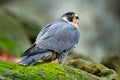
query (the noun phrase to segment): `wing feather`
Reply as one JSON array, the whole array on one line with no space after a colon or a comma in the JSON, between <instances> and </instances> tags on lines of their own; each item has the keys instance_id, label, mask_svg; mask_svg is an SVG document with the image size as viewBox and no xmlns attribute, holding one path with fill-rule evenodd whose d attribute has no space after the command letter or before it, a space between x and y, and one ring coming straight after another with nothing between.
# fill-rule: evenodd
<instances>
[{"instance_id":1,"label":"wing feather","mask_svg":"<svg viewBox=\"0 0 120 80\"><path fill-rule=\"evenodd\" d=\"M67 51L74 47L74 46L78 41L79 37L79 33L77 29L72 25L64 21L57 21L48 26L46 26L38 36L35 43L36 43L36 46L43 49L52 50L56 52L60 53L64 51Z\"/></svg>"}]
</instances>

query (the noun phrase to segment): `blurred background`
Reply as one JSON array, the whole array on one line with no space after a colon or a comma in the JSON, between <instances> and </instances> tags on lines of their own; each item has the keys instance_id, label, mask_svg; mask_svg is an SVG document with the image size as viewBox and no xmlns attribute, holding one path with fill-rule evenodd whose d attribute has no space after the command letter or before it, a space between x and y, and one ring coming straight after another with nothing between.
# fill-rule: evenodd
<instances>
[{"instance_id":1,"label":"blurred background","mask_svg":"<svg viewBox=\"0 0 120 80\"><path fill-rule=\"evenodd\" d=\"M88 58L91 60L100 62L106 66L115 70L117 70L117 68L120 64L119 60L120 58L120 0L58 0L60 1L52 0L0 0L0 59L6 61L18 62L20 59L20 54L22 54L25 50L29 48L34 41L41 28L50 22L60 18L61 15L69 11L73 11L77 13L79 13L80 19L80 24L79 28L80 34L81 34L79 43L73 50L72 54L75 59L75 55L80 55L79 57L83 56L84 58Z\"/></svg>"}]
</instances>

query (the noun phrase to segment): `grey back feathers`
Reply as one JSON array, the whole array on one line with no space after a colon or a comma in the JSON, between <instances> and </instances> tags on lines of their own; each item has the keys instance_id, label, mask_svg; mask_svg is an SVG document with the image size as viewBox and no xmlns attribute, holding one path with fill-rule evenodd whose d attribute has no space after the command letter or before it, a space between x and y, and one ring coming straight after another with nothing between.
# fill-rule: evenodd
<instances>
[{"instance_id":1,"label":"grey back feathers","mask_svg":"<svg viewBox=\"0 0 120 80\"><path fill-rule=\"evenodd\" d=\"M63 52L63 55L68 54L74 46L74 45L78 43L79 37L80 35L78 31L74 26L75 25L70 24L62 19L59 19L51 23L44 27L38 35L35 42L32 46L31 48L30 48L22 54L22 56L26 56L26 58L22 60L19 64L24 65L33 65L38 60L43 58L44 62L45 61L51 60L50 61L57 59L55 58L60 58L56 55L62 55ZM61 56L59 61L61 64L64 60L64 56Z\"/></svg>"},{"instance_id":2,"label":"grey back feathers","mask_svg":"<svg viewBox=\"0 0 120 80\"><path fill-rule=\"evenodd\" d=\"M77 29L71 24L70 24L67 22L61 19L60 19L56 21L43 28L39 34L37 38L35 43L37 47L48 50L52 50L58 53L60 53L64 51L68 51L72 48L73 48L76 43L77 43L79 39L79 35L80 35Z\"/></svg>"}]
</instances>

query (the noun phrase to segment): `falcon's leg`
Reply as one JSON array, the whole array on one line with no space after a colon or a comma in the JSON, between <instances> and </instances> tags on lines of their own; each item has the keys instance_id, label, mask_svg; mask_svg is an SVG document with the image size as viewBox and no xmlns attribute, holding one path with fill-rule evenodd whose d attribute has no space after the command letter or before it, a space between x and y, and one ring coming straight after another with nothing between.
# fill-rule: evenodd
<instances>
[{"instance_id":1,"label":"falcon's leg","mask_svg":"<svg viewBox=\"0 0 120 80\"><path fill-rule=\"evenodd\" d=\"M67 51L62 53L58 56L58 63L63 65L67 56L70 52L71 51Z\"/></svg>"}]
</instances>

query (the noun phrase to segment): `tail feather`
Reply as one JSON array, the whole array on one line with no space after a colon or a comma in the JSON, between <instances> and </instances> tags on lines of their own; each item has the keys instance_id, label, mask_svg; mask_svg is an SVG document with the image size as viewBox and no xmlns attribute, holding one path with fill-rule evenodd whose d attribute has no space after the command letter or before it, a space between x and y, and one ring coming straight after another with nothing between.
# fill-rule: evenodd
<instances>
[{"instance_id":1,"label":"tail feather","mask_svg":"<svg viewBox=\"0 0 120 80\"><path fill-rule=\"evenodd\" d=\"M31 56L41 53L45 53L49 51L45 49L41 49L38 47L36 47L36 44L33 44L32 46L21 55L21 57L24 56Z\"/></svg>"},{"instance_id":2,"label":"tail feather","mask_svg":"<svg viewBox=\"0 0 120 80\"><path fill-rule=\"evenodd\" d=\"M21 57L24 56L25 56L30 52L34 50L35 50L35 48L36 44L33 44L32 46L23 53L22 52Z\"/></svg>"},{"instance_id":3,"label":"tail feather","mask_svg":"<svg viewBox=\"0 0 120 80\"><path fill-rule=\"evenodd\" d=\"M52 56L52 52L45 52L47 53L43 53L30 56L25 56L27 57L20 62L18 63L21 65L33 65L38 61L43 58L47 58L46 59L51 57Z\"/></svg>"},{"instance_id":4,"label":"tail feather","mask_svg":"<svg viewBox=\"0 0 120 80\"><path fill-rule=\"evenodd\" d=\"M22 56L32 56L38 54L40 54L45 53L50 51L43 49L39 49L41 50L32 51L28 53L26 53L26 52L21 55Z\"/></svg>"}]
</instances>

